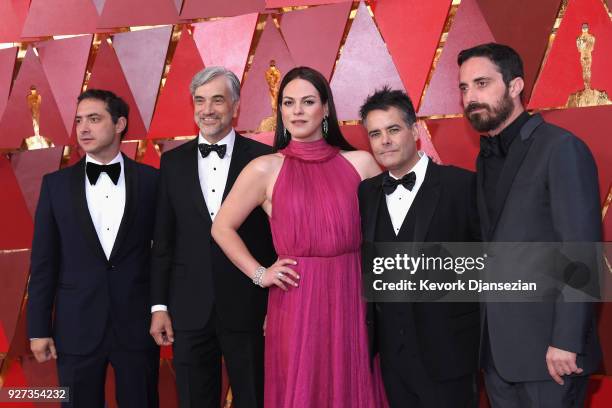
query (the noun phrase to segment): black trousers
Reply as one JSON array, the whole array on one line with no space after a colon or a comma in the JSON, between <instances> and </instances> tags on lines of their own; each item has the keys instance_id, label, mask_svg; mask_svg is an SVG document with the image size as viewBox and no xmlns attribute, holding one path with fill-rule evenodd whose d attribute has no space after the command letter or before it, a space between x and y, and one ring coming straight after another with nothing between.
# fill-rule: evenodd
<instances>
[{"instance_id":1,"label":"black trousers","mask_svg":"<svg viewBox=\"0 0 612 408\"><path fill-rule=\"evenodd\" d=\"M391 408L476 408L478 403L478 395L475 374L444 381L438 381L430 377L418 354L408 353L403 350L394 357L386 356L381 352L381 371L388 401Z\"/></svg>"},{"instance_id":2,"label":"black trousers","mask_svg":"<svg viewBox=\"0 0 612 408\"><path fill-rule=\"evenodd\" d=\"M221 381L221 356L223 356L227 369L233 396L233 406L237 408L263 407L263 386L264 382L263 357L264 345L263 328L253 331L234 331L223 328L214 312L203 329L186 331L175 330L175 341L173 345L173 354L180 408L216 408L220 407Z\"/></svg>"},{"instance_id":3,"label":"black trousers","mask_svg":"<svg viewBox=\"0 0 612 408\"><path fill-rule=\"evenodd\" d=\"M57 366L60 386L69 388L70 402L61 404L63 408L105 408L105 385L107 368L110 363L115 373L116 404L121 408L155 408L159 407L158 392L159 348L153 347L143 350L127 350L117 342L113 330L109 328L106 332L104 339L93 353L86 355L74 355L62 353L58 353Z\"/></svg>"}]
</instances>

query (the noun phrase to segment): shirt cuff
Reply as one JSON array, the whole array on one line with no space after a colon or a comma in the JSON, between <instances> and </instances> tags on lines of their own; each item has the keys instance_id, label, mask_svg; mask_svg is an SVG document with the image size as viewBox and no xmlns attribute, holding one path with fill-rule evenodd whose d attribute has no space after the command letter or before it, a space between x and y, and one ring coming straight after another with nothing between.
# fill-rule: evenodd
<instances>
[{"instance_id":1,"label":"shirt cuff","mask_svg":"<svg viewBox=\"0 0 612 408\"><path fill-rule=\"evenodd\" d=\"M151 308L151 313L153 313L159 311L163 311L167 312L168 310L167 306L166 305L158 304L157 305L153 305Z\"/></svg>"}]
</instances>

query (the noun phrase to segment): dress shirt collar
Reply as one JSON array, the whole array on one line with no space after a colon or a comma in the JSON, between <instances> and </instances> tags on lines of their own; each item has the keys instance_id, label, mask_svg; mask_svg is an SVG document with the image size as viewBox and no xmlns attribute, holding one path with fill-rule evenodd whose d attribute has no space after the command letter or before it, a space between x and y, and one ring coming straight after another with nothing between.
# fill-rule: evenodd
<instances>
[{"instance_id":1,"label":"dress shirt collar","mask_svg":"<svg viewBox=\"0 0 612 408\"><path fill-rule=\"evenodd\" d=\"M406 173L414 172L416 177L415 185L412 191L417 191L418 189L417 187L421 184L425 177L426 172L429 159L427 155L423 152L419 150L418 154L420 158L416 164ZM399 179L405 175L403 174L397 177L390 172L389 173L390 176L395 179Z\"/></svg>"},{"instance_id":2,"label":"dress shirt collar","mask_svg":"<svg viewBox=\"0 0 612 408\"><path fill-rule=\"evenodd\" d=\"M119 162L123 168L124 161L123 158L121 151L119 151L117 155L110 162L106 163L108 165L113 164ZM86 163L90 162L95 164L102 165L104 164L96 160L87 154L86 157Z\"/></svg>"},{"instance_id":3,"label":"dress shirt collar","mask_svg":"<svg viewBox=\"0 0 612 408\"><path fill-rule=\"evenodd\" d=\"M231 158L235 142L236 134L234 129L232 128L228 134L221 139L215 144L219 145L224 144L227 146L226 149L225 157ZM198 138L198 144L204 143L205 144L212 144L204 138L200 131ZM198 151L198 155L200 154Z\"/></svg>"},{"instance_id":4,"label":"dress shirt collar","mask_svg":"<svg viewBox=\"0 0 612 408\"><path fill-rule=\"evenodd\" d=\"M527 111L523 111L516 119L505 128L496 136L481 136L484 137L495 137L499 139L499 147L502 158L508 154L510 147L512 143L520 132L525 123L530 119L530 115Z\"/></svg>"}]
</instances>

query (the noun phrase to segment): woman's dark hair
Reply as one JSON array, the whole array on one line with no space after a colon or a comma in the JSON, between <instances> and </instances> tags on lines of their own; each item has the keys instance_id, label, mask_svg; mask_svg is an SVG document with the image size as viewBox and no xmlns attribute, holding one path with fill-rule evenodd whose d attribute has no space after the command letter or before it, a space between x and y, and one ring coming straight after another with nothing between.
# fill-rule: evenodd
<instances>
[{"instance_id":1,"label":"woman's dark hair","mask_svg":"<svg viewBox=\"0 0 612 408\"><path fill-rule=\"evenodd\" d=\"M290 137L286 138L284 134L285 129L282 120L281 107L284 89L288 83L297 78L305 80L311 83L318 92L322 103L327 103L328 109L328 131L325 139L328 144L338 147L343 150L355 150L355 148L349 144L343 136L339 127L335 107L331 90L328 82L322 74L315 70L309 67L297 67L289 71L282 80L280 86L277 101L277 113L276 128L274 142L274 152L286 147L289 143Z\"/></svg>"}]
</instances>

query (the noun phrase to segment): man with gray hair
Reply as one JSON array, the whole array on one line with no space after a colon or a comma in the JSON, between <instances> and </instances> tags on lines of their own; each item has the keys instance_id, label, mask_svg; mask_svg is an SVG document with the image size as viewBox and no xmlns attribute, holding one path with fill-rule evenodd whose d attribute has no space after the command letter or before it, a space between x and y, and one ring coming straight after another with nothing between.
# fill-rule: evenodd
<instances>
[{"instance_id":1,"label":"man with gray hair","mask_svg":"<svg viewBox=\"0 0 612 408\"><path fill-rule=\"evenodd\" d=\"M164 154L161 159L159 191L152 260L152 319L150 332L158 345L172 345L180 407L219 407L221 391L221 358L222 354L230 377L234 407L263 407L263 324L266 311L267 291L254 284L229 261L211 237L212 223L223 201L241 170L254 158L271 152L271 148L237 134L232 126L233 119L237 117L241 84L234 73L222 67L209 67L194 75L190 87L194 109L194 119L200 130L198 137ZM238 233L261 264L272 264L276 258L266 214L260 207L248 215Z\"/></svg>"}]
</instances>

